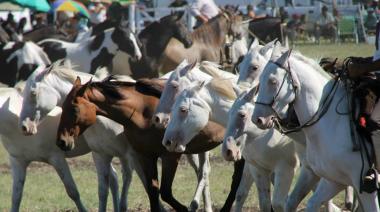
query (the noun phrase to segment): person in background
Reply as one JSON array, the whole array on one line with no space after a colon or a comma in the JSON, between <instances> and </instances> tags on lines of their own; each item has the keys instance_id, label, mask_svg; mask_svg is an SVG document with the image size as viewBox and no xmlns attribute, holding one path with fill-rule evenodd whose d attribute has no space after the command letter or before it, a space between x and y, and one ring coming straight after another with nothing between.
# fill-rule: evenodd
<instances>
[{"instance_id":1,"label":"person in background","mask_svg":"<svg viewBox=\"0 0 380 212\"><path fill-rule=\"evenodd\" d=\"M183 7L188 5L188 2L185 0L175 0L168 6L170 7L174 7L172 8L179 7ZM181 16L185 13L183 12L178 11L178 15Z\"/></svg>"},{"instance_id":2,"label":"person in background","mask_svg":"<svg viewBox=\"0 0 380 212\"><path fill-rule=\"evenodd\" d=\"M372 9L374 8L368 8L367 10L367 14L368 12L366 19L365 17L364 26L368 29L366 30L370 30L372 31L376 30L377 18L374 10Z\"/></svg>"},{"instance_id":3,"label":"person in background","mask_svg":"<svg viewBox=\"0 0 380 212\"><path fill-rule=\"evenodd\" d=\"M294 45L294 42L297 36L299 29L297 28L299 28L301 24L300 20L300 16L297 14L293 14L291 20L287 22L286 28L286 32L292 46Z\"/></svg>"},{"instance_id":4,"label":"person in background","mask_svg":"<svg viewBox=\"0 0 380 212\"><path fill-rule=\"evenodd\" d=\"M285 7L281 6L279 9L279 14L281 21L281 23L285 23L287 22L289 18L289 14L288 13L285 9Z\"/></svg>"},{"instance_id":5,"label":"person in background","mask_svg":"<svg viewBox=\"0 0 380 212\"><path fill-rule=\"evenodd\" d=\"M255 19L255 15L256 17L253 6L250 4L248 5L247 6L247 12L246 17L250 19Z\"/></svg>"},{"instance_id":6,"label":"person in background","mask_svg":"<svg viewBox=\"0 0 380 212\"><path fill-rule=\"evenodd\" d=\"M218 7L213 0L194 0L194 1L191 5L190 4L191 12L195 17L197 20L196 27L200 26L200 25L209 21L209 19L210 19L216 16L220 13L220 11Z\"/></svg>"},{"instance_id":7,"label":"person in background","mask_svg":"<svg viewBox=\"0 0 380 212\"><path fill-rule=\"evenodd\" d=\"M90 20L91 24L96 25L106 20L106 9L100 1L101 0L93 0L92 3L93 4L90 4L88 8L90 12Z\"/></svg>"},{"instance_id":8,"label":"person in background","mask_svg":"<svg viewBox=\"0 0 380 212\"><path fill-rule=\"evenodd\" d=\"M336 21L332 14L328 12L328 10L327 6L324 5L322 8L322 11L318 21L316 22L315 29L315 36L318 44L320 41L320 36L323 36L331 38L335 43L337 39L337 32Z\"/></svg>"},{"instance_id":9,"label":"person in background","mask_svg":"<svg viewBox=\"0 0 380 212\"><path fill-rule=\"evenodd\" d=\"M186 0L175 0L168 6L171 7L183 7L189 4L188 3Z\"/></svg>"}]
</instances>

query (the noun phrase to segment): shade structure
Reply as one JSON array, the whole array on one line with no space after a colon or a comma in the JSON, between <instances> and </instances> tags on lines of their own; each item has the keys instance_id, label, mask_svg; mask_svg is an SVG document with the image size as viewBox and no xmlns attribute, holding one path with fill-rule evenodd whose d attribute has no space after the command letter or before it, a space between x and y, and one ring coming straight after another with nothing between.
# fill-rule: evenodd
<instances>
[{"instance_id":1,"label":"shade structure","mask_svg":"<svg viewBox=\"0 0 380 212\"><path fill-rule=\"evenodd\" d=\"M0 11L21 11L24 9L21 6L10 2L1 2L0 5Z\"/></svg>"},{"instance_id":2,"label":"shade structure","mask_svg":"<svg viewBox=\"0 0 380 212\"><path fill-rule=\"evenodd\" d=\"M43 12L47 12L50 10L50 6L47 1L48 0L0 0L0 2L9 2L20 5L20 6L30 8L34 10L40 11Z\"/></svg>"},{"instance_id":3,"label":"shade structure","mask_svg":"<svg viewBox=\"0 0 380 212\"><path fill-rule=\"evenodd\" d=\"M68 0L57 0L59 1L55 1L52 5L52 10L55 11L69 11L82 14L82 15L87 17L88 19L90 16L89 12L87 9L82 3L76 1Z\"/></svg>"}]
</instances>

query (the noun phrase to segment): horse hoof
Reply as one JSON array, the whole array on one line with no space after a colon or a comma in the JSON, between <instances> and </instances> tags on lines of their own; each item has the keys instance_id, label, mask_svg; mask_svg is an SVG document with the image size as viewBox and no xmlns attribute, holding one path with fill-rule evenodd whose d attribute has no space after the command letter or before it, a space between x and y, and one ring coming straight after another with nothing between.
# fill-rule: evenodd
<instances>
[{"instance_id":1,"label":"horse hoof","mask_svg":"<svg viewBox=\"0 0 380 212\"><path fill-rule=\"evenodd\" d=\"M199 207L199 203L196 201L192 201L190 205L190 211L197 211L197 210Z\"/></svg>"}]
</instances>

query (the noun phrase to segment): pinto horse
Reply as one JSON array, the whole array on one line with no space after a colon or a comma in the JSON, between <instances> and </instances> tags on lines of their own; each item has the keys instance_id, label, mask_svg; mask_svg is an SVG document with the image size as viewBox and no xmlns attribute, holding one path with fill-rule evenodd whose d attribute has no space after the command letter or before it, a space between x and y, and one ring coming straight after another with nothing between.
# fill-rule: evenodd
<instances>
[{"instance_id":1,"label":"pinto horse","mask_svg":"<svg viewBox=\"0 0 380 212\"><path fill-rule=\"evenodd\" d=\"M38 43L48 55L52 62L62 59L69 59L73 64L78 66L78 70L88 73L94 74L98 68L104 67L109 65L116 54L119 50L128 54L132 57L139 59L141 58L141 52L137 44L137 41L134 35L130 29L121 26L107 30L79 43L73 43L52 39L43 40Z\"/></svg>"},{"instance_id":2,"label":"pinto horse","mask_svg":"<svg viewBox=\"0 0 380 212\"><path fill-rule=\"evenodd\" d=\"M138 154L135 162L140 163L145 175L145 185L149 198L152 211L159 211L159 191L163 199L171 205L176 211L187 211L187 208L181 204L173 197L171 188L177 166L182 153L173 153L169 152L161 145L161 141L164 134L164 130L156 128L151 124L151 119L159 100L164 81L155 79L151 80L141 80L135 83L105 81L97 83L87 83L82 86L79 78L78 78L63 105L63 112L57 135L57 145L64 150L70 150L74 143L75 139L91 125L96 122L96 115L100 115L105 116L123 125L128 129L126 135L127 139ZM198 153L207 151L219 145L224 134L224 128L217 124L210 122L193 140L188 146L186 153ZM162 182L160 191L158 187L157 160L159 156L162 160Z\"/></svg>"},{"instance_id":3,"label":"pinto horse","mask_svg":"<svg viewBox=\"0 0 380 212\"><path fill-rule=\"evenodd\" d=\"M1 68L0 75L0 83L12 87L16 85L19 81L25 81L28 77L38 66L43 65L45 66L50 64L50 60L43 50L33 42L9 42L1 46L0 55L0 64Z\"/></svg>"}]
</instances>

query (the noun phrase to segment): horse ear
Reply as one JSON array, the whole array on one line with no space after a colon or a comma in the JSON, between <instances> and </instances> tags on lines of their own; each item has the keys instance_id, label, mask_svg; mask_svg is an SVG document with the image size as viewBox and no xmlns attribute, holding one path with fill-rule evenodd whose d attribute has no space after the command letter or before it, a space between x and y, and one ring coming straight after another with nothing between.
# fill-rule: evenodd
<instances>
[{"instance_id":1,"label":"horse ear","mask_svg":"<svg viewBox=\"0 0 380 212\"><path fill-rule=\"evenodd\" d=\"M281 53L281 44L277 39L274 44L272 54L270 60L270 61L275 62L276 62L278 58L280 58L282 54Z\"/></svg>"},{"instance_id":2,"label":"horse ear","mask_svg":"<svg viewBox=\"0 0 380 212\"><path fill-rule=\"evenodd\" d=\"M74 83L74 87L77 87L81 86L81 80L79 76L78 75Z\"/></svg>"},{"instance_id":3,"label":"horse ear","mask_svg":"<svg viewBox=\"0 0 380 212\"><path fill-rule=\"evenodd\" d=\"M252 43L249 49L251 51L258 47L259 45L259 43L258 38L255 38Z\"/></svg>"},{"instance_id":4,"label":"horse ear","mask_svg":"<svg viewBox=\"0 0 380 212\"><path fill-rule=\"evenodd\" d=\"M262 56L266 56L266 55L269 51L270 50L274 48L275 44L277 41L277 39L274 40L268 43L263 47L259 50L259 52Z\"/></svg>"},{"instance_id":5,"label":"horse ear","mask_svg":"<svg viewBox=\"0 0 380 212\"><path fill-rule=\"evenodd\" d=\"M277 64L281 65L279 66L285 67L285 65L289 58L292 50L289 50L284 53L276 60Z\"/></svg>"},{"instance_id":6,"label":"horse ear","mask_svg":"<svg viewBox=\"0 0 380 212\"><path fill-rule=\"evenodd\" d=\"M184 14L185 13L178 13L177 11L176 15L177 17L177 21L180 21L182 18Z\"/></svg>"},{"instance_id":7,"label":"horse ear","mask_svg":"<svg viewBox=\"0 0 380 212\"><path fill-rule=\"evenodd\" d=\"M252 88L251 88L248 93L246 93L244 97L246 101L251 102L252 102L256 93L256 91L258 87L257 86Z\"/></svg>"}]
</instances>

